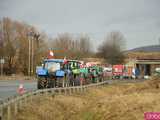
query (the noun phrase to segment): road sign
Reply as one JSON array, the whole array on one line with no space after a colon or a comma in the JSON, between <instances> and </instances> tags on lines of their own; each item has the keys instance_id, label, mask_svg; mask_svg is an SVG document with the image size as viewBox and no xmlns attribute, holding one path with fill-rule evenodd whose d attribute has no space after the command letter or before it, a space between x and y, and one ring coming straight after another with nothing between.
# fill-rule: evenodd
<instances>
[{"instance_id":1,"label":"road sign","mask_svg":"<svg viewBox=\"0 0 160 120\"><path fill-rule=\"evenodd\" d=\"M0 63L3 64L5 63L5 60L4 59L0 59Z\"/></svg>"}]
</instances>

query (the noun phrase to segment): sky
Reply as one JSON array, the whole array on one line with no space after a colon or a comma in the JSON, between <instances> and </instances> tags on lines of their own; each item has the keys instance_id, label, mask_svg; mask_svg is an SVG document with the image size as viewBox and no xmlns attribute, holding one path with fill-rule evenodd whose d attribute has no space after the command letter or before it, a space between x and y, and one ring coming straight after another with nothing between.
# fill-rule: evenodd
<instances>
[{"instance_id":1,"label":"sky","mask_svg":"<svg viewBox=\"0 0 160 120\"><path fill-rule=\"evenodd\" d=\"M126 40L126 49L130 49L142 46L159 44L158 40L160 39L160 0L0 0L0 20L4 17L8 17L14 20L22 21L35 26L41 31L45 32L51 37L56 37L57 34L66 32L71 33L75 36L77 36L81 33L85 33L89 35L94 46L92 47L96 48L106 37L109 32L114 31L120 31L124 36Z\"/></svg>"}]
</instances>

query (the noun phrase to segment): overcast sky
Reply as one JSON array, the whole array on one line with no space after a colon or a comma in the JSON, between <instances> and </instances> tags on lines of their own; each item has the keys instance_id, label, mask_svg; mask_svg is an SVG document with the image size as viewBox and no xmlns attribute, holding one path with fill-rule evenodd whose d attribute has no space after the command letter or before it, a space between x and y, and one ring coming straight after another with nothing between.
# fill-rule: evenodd
<instances>
[{"instance_id":1,"label":"overcast sky","mask_svg":"<svg viewBox=\"0 0 160 120\"><path fill-rule=\"evenodd\" d=\"M39 29L39 30L44 31L50 36L56 37L57 33L68 32L77 35L80 33L88 33L95 45L100 44L103 39L104 39L108 32L115 30L121 31L125 37L127 42L127 49L129 49L141 46L148 45L158 44L158 38L160 38L160 0L0 0L0 18L5 17L9 17L15 20L27 22L29 24L33 25Z\"/></svg>"}]
</instances>

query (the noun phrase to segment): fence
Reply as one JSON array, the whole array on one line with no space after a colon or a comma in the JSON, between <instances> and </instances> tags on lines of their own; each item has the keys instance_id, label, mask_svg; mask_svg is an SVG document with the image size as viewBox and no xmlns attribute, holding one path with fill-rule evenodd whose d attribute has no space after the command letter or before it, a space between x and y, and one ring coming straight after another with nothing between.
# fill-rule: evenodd
<instances>
[{"instance_id":1,"label":"fence","mask_svg":"<svg viewBox=\"0 0 160 120\"><path fill-rule=\"evenodd\" d=\"M105 82L101 82L93 84L86 85L80 86L69 87L59 88L55 88L45 89L37 90L29 92L26 93L22 95L16 96L11 97L6 100L1 101L0 106L0 120L12 120L12 118L16 115L17 115L19 109L29 101L32 101L35 96L41 95L43 94L48 95L48 94L52 95L59 94L71 94L79 92L83 92L87 90L88 88L93 87L99 86L102 85L107 84L107 81L103 81Z\"/></svg>"}]
</instances>

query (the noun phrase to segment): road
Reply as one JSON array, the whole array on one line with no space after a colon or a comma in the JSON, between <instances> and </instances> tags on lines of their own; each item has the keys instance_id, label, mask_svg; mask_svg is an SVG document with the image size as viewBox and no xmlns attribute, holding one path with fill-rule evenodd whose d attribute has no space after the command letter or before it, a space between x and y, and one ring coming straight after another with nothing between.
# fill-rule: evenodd
<instances>
[{"instance_id":1,"label":"road","mask_svg":"<svg viewBox=\"0 0 160 120\"><path fill-rule=\"evenodd\" d=\"M17 91L20 84L23 84L24 85L24 89L27 91L35 90L37 87L37 81L35 80L0 80L0 100L3 99L5 99L11 96L13 96L17 94L18 94Z\"/></svg>"},{"instance_id":2,"label":"road","mask_svg":"<svg viewBox=\"0 0 160 120\"><path fill-rule=\"evenodd\" d=\"M5 99L11 96L13 96L17 94L18 94L17 91L20 84L23 84L26 91L36 90L37 88L37 81L35 80L0 80L0 99ZM128 80L107 80L108 82L108 84L121 83L128 83L141 82L145 80L138 80L130 79Z\"/></svg>"}]
</instances>

